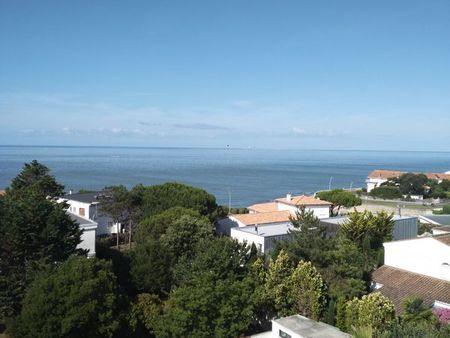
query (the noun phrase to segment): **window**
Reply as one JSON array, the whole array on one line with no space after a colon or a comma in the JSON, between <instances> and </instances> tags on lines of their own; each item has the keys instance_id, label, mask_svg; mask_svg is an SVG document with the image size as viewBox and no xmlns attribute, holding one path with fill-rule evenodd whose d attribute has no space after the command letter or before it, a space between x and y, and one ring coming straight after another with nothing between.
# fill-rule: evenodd
<instances>
[{"instance_id":1,"label":"window","mask_svg":"<svg viewBox=\"0 0 450 338\"><path fill-rule=\"evenodd\" d=\"M279 330L279 337L284 338L292 338L291 335L290 335L285 332L281 330Z\"/></svg>"},{"instance_id":2,"label":"window","mask_svg":"<svg viewBox=\"0 0 450 338\"><path fill-rule=\"evenodd\" d=\"M85 208L79 208L79 215L81 216L85 216Z\"/></svg>"}]
</instances>

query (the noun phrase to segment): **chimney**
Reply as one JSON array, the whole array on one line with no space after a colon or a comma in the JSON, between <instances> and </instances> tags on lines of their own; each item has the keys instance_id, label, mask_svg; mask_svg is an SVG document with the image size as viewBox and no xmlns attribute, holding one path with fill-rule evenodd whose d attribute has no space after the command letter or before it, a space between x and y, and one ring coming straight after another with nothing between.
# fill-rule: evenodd
<instances>
[{"instance_id":1,"label":"chimney","mask_svg":"<svg viewBox=\"0 0 450 338\"><path fill-rule=\"evenodd\" d=\"M292 199L292 194L291 193L287 193L286 196L286 201L291 201Z\"/></svg>"},{"instance_id":2,"label":"chimney","mask_svg":"<svg viewBox=\"0 0 450 338\"><path fill-rule=\"evenodd\" d=\"M69 193L69 195L72 195L72 190L70 188Z\"/></svg>"}]
</instances>

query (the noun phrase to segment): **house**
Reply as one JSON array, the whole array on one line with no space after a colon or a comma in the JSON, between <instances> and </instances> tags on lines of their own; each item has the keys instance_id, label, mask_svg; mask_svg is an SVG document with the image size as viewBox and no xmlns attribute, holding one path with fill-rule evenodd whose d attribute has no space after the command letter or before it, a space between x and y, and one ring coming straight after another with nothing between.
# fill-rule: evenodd
<instances>
[{"instance_id":1,"label":"house","mask_svg":"<svg viewBox=\"0 0 450 338\"><path fill-rule=\"evenodd\" d=\"M114 223L111 217L107 215L102 215L100 211L100 198L101 192L93 192L91 193L76 193L74 194L70 193L59 198L58 202L65 202L69 205L68 212L81 218L93 221L97 223L97 230L96 232L97 236L105 235L109 235L117 233L117 230L121 231L120 227L120 223Z\"/></svg>"},{"instance_id":2,"label":"house","mask_svg":"<svg viewBox=\"0 0 450 338\"><path fill-rule=\"evenodd\" d=\"M230 229L230 237L241 243L254 244L260 253L267 253L273 248L276 241L286 240L290 238L291 234L290 231L296 231L292 224L288 223L279 223L281 224L259 225L240 227L234 227Z\"/></svg>"},{"instance_id":3,"label":"house","mask_svg":"<svg viewBox=\"0 0 450 338\"><path fill-rule=\"evenodd\" d=\"M367 188L367 192L369 192L375 188L380 186L387 181L392 178L397 178L404 174L408 173L404 171L381 170L377 169L372 171L368 176L366 180ZM436 180L439 184L445 179L450 181L450 171L445 173L423 173L429 179Z\"/></svg>"},{"instance_id":4,"label":"house","mask_svg":"<svg viewBox=\"0 0 450 338\"><path fill-rule=\"evenodd\" d=\"M249 214L232 214L218 221L216 228L216 233L223 234L230 236L232 227L244 227L258 225L285 225L290 224L290 218L294 216L301 206L305 206L306 211L311 211L319 218L325 218L330 216L330 211L331 203L317 199L313 197L303 195L295 196L288 194L283 198L279 198L271 202L255 204L248 207Z\"/></svg>"},{"instance_id":5,"label":"house","mask_svg":"<svg viewBox=\"0 0 450 338\"><path fill-rule=\"evenodd\" d=\"M95 256L96 252L96 235L97 223L93 221L89 220L68 212L70 218L78 224L80 229L84 231L81 236L81 243L76 248L86 250L88 251L87 255L90 257Z\"/></svg>"},{"instance_id":6,"label":"house","mask_svg":"<svg viewBox=\"0 0 450 338\"><path fill-rule=\"evenodd\" d=\"M416 238L418 234L418 218L406 216L394 215L393 218L394 223L393 236L394 241L407 239ZM327 234L332 236L337 234L339 229L340 225L349 220L347 216L338 216L329 218L321 219L321 224L326 227Z\"/></svg>"},{"instance_id":7,"label":"house","mask_svg":"<svg viewBox=\"0 0 450 338\"><path fill-rule=\"evenodd\" d=\"M250 337L255 338L321 338L325 337L332 338L347 338L351 337L350 335L341 331L335 327L325 323L316 321L300 315L294 315L288 317L280 318L272 320L272 330L264 333L253 335Z\"/></svg>"},{"instance_id":8,"label":"house","mask_svg":"<svg viewBox=\"0 0 450 338\"><path fill-rule=\"evenodd\" d=\"M395 306L397 314L401 312L401 305L403 300L408 297L412 296L421 297L426 305L441 308L450 308L450 234L437 236L420 238L384 243L385 256L384 265L377 269L372 275L373 289L380 292L392 300Z\"/></svg>"}]
</instances>

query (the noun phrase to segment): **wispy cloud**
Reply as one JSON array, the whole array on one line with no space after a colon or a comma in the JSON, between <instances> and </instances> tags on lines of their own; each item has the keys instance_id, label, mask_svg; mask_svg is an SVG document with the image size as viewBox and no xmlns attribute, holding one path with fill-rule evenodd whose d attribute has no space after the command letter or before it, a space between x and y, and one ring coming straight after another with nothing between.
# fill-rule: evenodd
<instances>
[{"instance_id":1,"label":"wispy cloud","mask_svg":"<svg viewBox=\"0 0 450 338\"><path fill-rule=\"evenodd\" d=\"M236 100L232 102L232 105L239 108L246 108L251 106L255 103L253 101L247 100Z\"/></svg>"},{"instance_id":2,"label":"wispy cloud","mask_svg":"<svg viewBox=\"0 0 450 338\"><path fill-rule=\"evenodd\" d=\"M176 128L185 129L204 130L223 130L223 131L227 130L231 130L232 129L224 126L222 126L204 123L191 123L193 124L185 123L178 123L173 125Z\"/></svg>"}]
</instances>

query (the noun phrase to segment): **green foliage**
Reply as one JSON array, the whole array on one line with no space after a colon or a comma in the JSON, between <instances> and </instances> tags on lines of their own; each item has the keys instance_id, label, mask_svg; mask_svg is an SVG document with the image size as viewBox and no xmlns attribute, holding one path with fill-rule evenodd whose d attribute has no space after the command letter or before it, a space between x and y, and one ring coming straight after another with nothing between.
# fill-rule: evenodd
<instances>
[{"instance_id":1,"label":"green foliage","mask_svg":"<svg viewBox=\"0 0 450 338\"><path fill-rule=\"evenodd\" d=\"M300 261L295 269L293 267L288 256L284 251L281 251L275 261L270 261L266 281L266 293L267 297L273 300L275 308L279 316L284 316L298 313L314 319L318 320L322 314L326 304L326 286L320 274L310 262Z\"/></svg>"},{"instance_id":2,"label":"green foliage","mask_svg":"<svg viewBox=\"0 0 450 338\"><path fill-rule=\"evenodd\" d=\"M129 252L131 269L130 274L135 286L139 292L146 292L158 294L170 291L171 283L171 257L167 249L160 241L154 240L149 240L144 243L137 246Z\"/></svg>"},{"instance_id":3,"label":"green foliage","mask_svg":"<svg viewBox=\"0 0 450 338\"><path fill-rule=\"evenodd\" d=\"M387 199L398 199L402 198L402 194L399 188L395 186L382 186L372 189L369 193L369 195L376 198Z\"/></svg>"},{"instance_id":4,"label":"green foliage","mask_svg":"<svg viewBox=\"0 0 450 338\"><path fill-rule=\"evenodd\" d=\"M163 314L156 323L155 330L156 336L161 338L182 337L191 337L206 338L215 337L219 338L232 337L237 337L249 327L251 323L254 309L252 299L254 287L252 279L247 278L241 281L230 279L217 280L207 272L198 275L188 284L175 289L171 294L169 299L165 305Z\"/></svg>"},{"instance_id":5,"label":"green foliage","mask_svg":"<svg viewBox=\"0 0 450 338\"><path fill-rule=\"evenodd\" d=\"M214 196L209 194L204 190L179 183L166 183L161 185L156 185L142 188L143 197L142 208L143 216L146 217L158 214L170 208L178 206L198 211L201 215L208 216L212 219L214 217L217 207L216 201Z\"/></svg>"},{"instance_id":6,"label":"green foliage","mask_svg":"<svg viewBox=\"0 0 450 338\"><path fill-rule=\"evenodd\" d=\"M25 194L31 192L45 198L49 196L54 198L63 195L64 186L56 182L55 178L49 174L50 170L45 166L41 164L38 161L34 160L32 162L24 164L21 172L11 182L11 186L6 190L10 194Z\"/></svg>"},{"instance_id":7,"label":"green foliage","mask_svg":"<svg viewBox=\"0 0 450 338\"><path fill-rule=\"evenodd\" d=\"M321 275L310 262L301 261L295 269L289 279L291 296L293 301L292 311L295 313L300 314L312 319L316 320L320 319L325 308L327 295L326 292L326 287Z\"/></svg>"},{"instance_id":8,"label":"green foliage","mask_svg":"<svg viewBox=\"0 0 450 338\"><path fill-rule=\"evenodd\" d=\"M320 199L332 203L332 215L338 215L341 207L349 208L356 206L361 205L362 201L355 193L341 189L333 189L335 190L317 192L316 196Z\"/></svg>"},{"instance_id":9,"label":"green foliage","mask_svg":"<svg viewBox=\"0 0 450 338\"><path fill-rule=\"evenodd\" d=\"M119 305L115 277L112 272L110 263L93 258L89 259L82 257L71 257L64 263L38 275L30 286L25 297L20 315L15 320L11 330L13 337L43 337L47 338L54 337L112 337L119 326L119 321L113 316Z\"/></svg>"},{"instance_id":10,"label":"green foliage","mask_svg":"<svg viewBox=\"0 0 450 338\"><path fill-rule=\"evenodd\" d=\"M162 305L161 301L157 295L150 294L146 293L141 293L143 294L138 294L136 300L132 303L131 310L129 316L129 323L132 330L134 332L140 337L145 336L152 333L157 321L162 313Z\"/></svg>"},{"instance_id":11,"label":"green foliage","mask_svg":"<svg viewBox=\"0 0 450 338\"><path fill-rule=\"evenodd\" d=\"M202 239L213 237L213 226L207 218L203 217L193 217L188 215L184 215L167 228L165 234L161 236L161 241L171 255L176 260L185 255L189 257L194 254L197 243Z\"/></svg>"},{"instance_id":12,"label":"green foliage","mask_svg":"<svg viewBox=\"0 0 450 338\"><path fill-rule=\"evenodd\" d=\"M398 183L400 191L403 195L424 195L426 191L425 192L425 187L428 183L428 178L423 174L419 174L407 173L402 175L397 179L396 178L396 183Z\"/></svg>"},{"instance_id":13,"label":"green foliage","mask_svg":"<svg viewBox=\"0 0 450 338\"><path fill-rule=\"evenodd\" d=\"M46 198L50 194L60 193L60 187L48 173L48 169L34 162L30 165L26 165L24 169L13 181L13 188L7 190L6 195L1 198L0 225L0 318L15 315L20 308L20 302L23 296L24 290L31 280L35 271L39 270L45 263L62 261L78 251L76 247L80 242L81 231L76 223L66 214L65 205Z\"/></svg>"},{"instance_id":14,"label":"green foliage","mask_svg":"<svg viewBox=\"0 0 450 338\"><path fill-rule=\"evenodd\" d=\"M139 224L135 235L135 239L137 243L144 243L148 238L152 239L157 240L165 233L167 229L174 224L177 220L183 216L187 215L188 216L200 218L202 216L196 211L191 209L187 209L182 207L174 207L164 211L159 214L147 217L142 220Z\"/></svg>"},{"instance_id":15,"label":"green foliage","mask_svg":"<svg viewBox=\"0 0 450 338\"><path fill-rule=\"evenodd\" d=\"M344 330L348 331L353 327L371 327L376 332L381 332L394 324L395 316L395 311L393 303L388 298L377 292L364 296L360 299L356 298L347 302L345 306L345 326Z\"/></svg>"},{"instance_id":16,"label":"green foliage","mask_svg":"<svg viewBox=\"0 0 450 338\"><path fill-rule=\"evenodd\" d=\"M433 210L433 214L450 214L450 205L444 205L442 208L442 210Z\"/></svg>"},{"instance_id":17,"label":"green foliage","mask_svg":"<svg viewBox=\"0 0 450 338\"><path fill-rule=\"evenodd\" d=\"M437 325L437 318L429 307L424 307L423 300L417 297L410 297L403 300L402 307L403 312L401 317L403 322L411 324L421 326L419 325L426 326L431 324L433 325Z\"/></svg>"}]
</instances>

